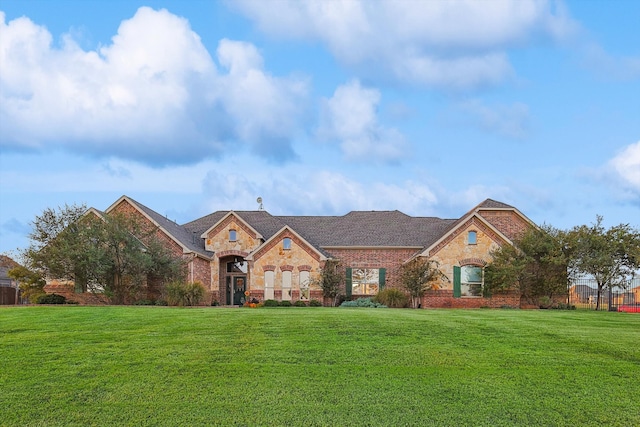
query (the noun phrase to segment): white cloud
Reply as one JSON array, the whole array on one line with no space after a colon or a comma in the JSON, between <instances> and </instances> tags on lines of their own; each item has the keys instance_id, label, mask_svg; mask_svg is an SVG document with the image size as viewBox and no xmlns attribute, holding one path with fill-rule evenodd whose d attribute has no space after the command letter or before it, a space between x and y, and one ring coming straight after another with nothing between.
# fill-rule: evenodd
<instances>
[{"instance_id":1,"label":"white cloud","mask_svg":"<svg viewBox=\"0 0 640 427\"><path fill-rule=\"evenodd\" d=\"M459 110L466 114L471 121L473 125L488 132L512 139L522 139L528 135L529 121L529 110L527 105L520 103L515 103L508 105L488 106L482 101L477 99L473 99L462 103L458 106Z\"/></svg>"},{"instance_id":2,"label":"white cloud","mask_svg":"<svg viewBox=\"0 0 640 427\"><path fill-rule=\"evenodd\" d=\"M322 41L341 62L371 74L380 72L404 82L460 88L501 81L512 73L504 52L507 48L525 43L541 35L552 38L560 38L573 31L574 25L567 15L561 3L544 0L494 0L487 3L471 0L435 1L428 2L385 0L373 2L361 0L324 2L310 0L278 2L275 8L273 2L243 0L233 3L235 7L255 21L262 31L282 37L304 38Z\"/></svg>"},{"instance_id":3,"label":"white cloud","mask_svg":"<svg viewBox=\"0 0 640 427\"><path fill-rule=\"evenodd\" d=\"M317 132L318 136L322 139L339 141L343 152L348 159L361 161L380 160L391 162L398 160L406 155L406 142L403 135L396 129L383 127L378 123L377 107L380 102L381 96L379 91L375 89L363 88L357 80L338 87L331 98L323 100L321 111L321 124Z\"/></svg>"},{"instance_id":4,"label":"white cloud","mask_svg":"<svg viewBox=\"0 0 640 427\"><path fill-rule=\"evenodd\" d=\"M623 150L609 162L610 165L628 189L636 193L636 196L640 195L640 141L628 146Z\"/></svg>"},{"instance_id":5,"label":"white cloud","mask_svg":"<svg viewBox=\"0 0 640 427\"><path fill-rule=\"evenodd\" d=\"M408 214L424 215L432 211L438 201L436 195L429 186L408 180L400 183L392 184L378 182L366 183L352 179L340 173L326 170L312 172L302 168L292 168L286 176L282 176L276 171L254 171L246 173L234 173L233 171L216 168L209 172L203 182L203 192L208 201L203 211L210 211L230 209L241 210L252 210L257 209L256 197L261 196L266 210L275 215L342 215L352 210L400 210ZM290 176L296 176L295 180L289 179Z\"/></svg>"},{"instance_id":6,"label":"white cloud","mask_svg":"<svg viewBox=\"0 0 640 427\"><path fill-rule=\"evenodd\" d=\"M300 111L304 109L304 101L307 95L308 82L304 80L289 79L287 80L273 77L264 72L261 56L255 46L248 43L227 40L225 39L220 42L217 53L221 65L229 70L229 74L219 77L219 96L223 103L227 112L236 124L236 130L241 140L264 142L253 145L254 151L268 158L275 159L293 157L293 152L289 144L289 139L296 129Z\"/></svg>"},{"instance_id":7,"label":"white cloud","mask_svg":"<svg viewBox=\"0 0 640 427\"><path fill-rule=\"evenodd\" d=\"M299 108L306 95L306 82L296 79L272 77L263 70L261 56L253 46L224 40L220 42L218 57L222 66L229 73L219 72L212 58L187 20L165 11L141 7L132 18L123 21L110 44L95 51L86 51L80 48L69 35L63 36L61 48L54 48L50 32L26 18L20 18L5 24L5 15L0 11L0 86L1 120L3 124L2 148L60 148L102 156L114 155L156 164L184 163L219 154L232 142L248 146L265 157L291 157L290 140L295 132ZM257 114L240 114L241 110Z\"/></svg>"}]
</instances>

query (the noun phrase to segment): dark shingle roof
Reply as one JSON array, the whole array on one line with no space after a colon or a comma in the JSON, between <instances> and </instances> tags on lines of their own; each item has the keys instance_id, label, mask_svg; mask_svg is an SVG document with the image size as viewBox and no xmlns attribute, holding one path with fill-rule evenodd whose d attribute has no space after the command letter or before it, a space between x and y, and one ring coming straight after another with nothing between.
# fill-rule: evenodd
<instances>
[{"instance_id":1,"label":"dark shingle roof","mask_svg":"<svg viewBox=\"0 0 640 427\"><path fill-rule=\"evenodd\" d=\"M212 226L222 219L229 211L217 211L210 214L187 223L183 224L183 227L188 230L196 233L198 237Z\"/></svg>"},{"instance_id":2,"label":"dark shingle roof","mask_svg":"<svg viewBox=\"0 0 640 427\"><path fill-rule=\"evenodd\" d=\"M284 222L315 246L323 247L336 246L385 246L422 247L437 239L441 235L441 231L449 225L452 220L446 220L430 217L411 217L399 211L353 211L343 216L321 217L281 217Z\"/></svg>"},{"instance_id":3,"label":"dark shingle roof","mask_svg":"<svg viewBox=\"0 0 640 427\"><path fill-rule=\"evenodd\" d=\"M244 221L262 235L265 240L270 237L282 228L285 224L277 218L265 211L216 211L216 212L190 222L183 225L186 229L195 231L198 237L216 224L231 212L233 212Z\"/></svg>"},{"instance_id":4,"label":"dark shingle roof","mask_svg":"<svg viewBox=\"0 0 640 427\"><path fill-rule=\"evenodd\" d=\"M353 211L343 216L274 216L265 211L233 211L243 220L258 231L266 241L286 225L300 235L316 248L335 246L380 246L425 247L436 241L450 226L455 220L430 217L411 217L399 211ZM201 234L221 220L229 211L219 211L185 224L185 228Z\"/></svg>"},{"instance_id":5,"label":"dark shingle roof","mask_svg":"<svg viewBox=\"0 0 640 427\"><path fill-rule=\"evenodd\" d=\"M286 225L301 236L317 249L322 251L322 247L349 246L361 246L412 247L425 248L430 246L458 224L472 212L478 209L495 209L514 208L509 205L488 198L459 219L442 219L434 217L413 217L398 211L354 211L342 216L274 216L265 211L233 211L267 240ZM138 207L190 250L209 256L211 252L204 250L204 241L199 237L232 211L217 211L182 225L177 224L138 202L133 201Z\"/></svg>"}]
</instances>

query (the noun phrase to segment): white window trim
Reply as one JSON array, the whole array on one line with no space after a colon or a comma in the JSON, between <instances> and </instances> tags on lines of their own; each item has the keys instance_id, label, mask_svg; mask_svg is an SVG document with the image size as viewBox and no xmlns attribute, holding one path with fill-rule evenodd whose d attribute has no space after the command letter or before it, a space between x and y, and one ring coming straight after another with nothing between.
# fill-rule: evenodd
<instances>
[{"instance_id":1,"label":"white window trim","mask_svg":"<svg viewBox=\"0 0 640 427\"><path fill-rule=\"evenodd\" d=\"M477 241L478 237L477 231L473 230L469 230L467 234L467 244L472 245L477 245ZM471 235L475 236L474 237L474 241L472 243L471 240Z\"/></svg>"},{"instance_id":2,"label":"white window trim","mask_svg":"<svg viewBox=\"0 0 640 427\"><path fill-rule=\"evenodd\" d=\"M283 250L291 250L292 244L292 239L288 237L284 237L286 238L283 238ZM288 241L288 245L287 243Z\"/></svg>"}]
</instances>

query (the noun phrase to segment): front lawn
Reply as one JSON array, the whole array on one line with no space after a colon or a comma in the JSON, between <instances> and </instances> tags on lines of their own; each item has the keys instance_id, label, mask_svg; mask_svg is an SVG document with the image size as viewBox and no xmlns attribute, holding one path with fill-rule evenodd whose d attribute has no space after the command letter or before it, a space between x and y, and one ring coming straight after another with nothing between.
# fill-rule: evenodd
<instances>
[{"instance_id":1,"label":"front lawn","mask_svg":"<svg viewBox=\"0 0 640 427\"><path fill-rule=\"evenodd\" d=\"M293 426L334 425L410 425L563 426L640 425L640 316L636 314L580 311L334 309L320 308L229 309L225 308L101 307L0 307L0 426L82 426L133 425L140 426L249 425Z\"/></svg>"}]
</instances>

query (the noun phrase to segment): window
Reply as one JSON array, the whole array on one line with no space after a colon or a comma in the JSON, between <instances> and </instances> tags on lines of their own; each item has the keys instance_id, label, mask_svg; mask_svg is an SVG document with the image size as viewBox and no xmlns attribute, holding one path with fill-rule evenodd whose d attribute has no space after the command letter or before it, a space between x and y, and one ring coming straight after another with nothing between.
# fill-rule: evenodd
<instances>
[{"instance_id":1,"label":"window","mask_svg":"<svg viewBox=\"0 0 640 427\"><path fill-rule=\"evenodd\" d=\"M347 281L346 286L347 296L356 295L376 295L384 286L386 269L369 269L347 268Z\"/></svg>"},{"instance_id":2,"label":"window","mask_svg":"<svg viewBox=\"0 0 640 427\"><path fill-rule=\"evenodd\" d=\"M287 237L283 239L283 249L286 250L290 250L291 248L291 239Z\"/></svg>"},{"instance_id":3,"label":"window","mask_svg":"<svg viewBox=\"0 0 640 427\"><path fill-rule=\"evenodd\" d=\"M300 271L299 275L300 297L301 300L309 300L310 296L310 271Z\"/></svg>"},{"instance_id":4,"label":"window","mask_svg":"<svg viewBox=\"0 0 640 427\"><path fill-rule=\"evenodd\" d=\"M247 267L247 262L240 258L236 258L235 260L227 263L226 266L226 272L229 273L241 273L246 274L248 270Z\"/></svg>"},{"instance_id":5,"label":"window","mask_svg":"<svg viewBox=\"0 0 640 427\"><path fill-rule=\"evenodd\" d=\"M229 241L235 242L236 240L237 242L237 235L236 230L232 230L234 229L230 230L229 231Z\"/></svg>"},{"instance_id":6,"label":"window","mask_svg":"<svg viewBox=\"0 0 640 427\"><path fill-rule=\"evenodd\" d=\"M290 301L292 298L291 288L292 282L292 272L290 271L283 271L282 274L282 300L285 301Z\"/></svg>"},{"instance_id":7,"label":"window","mask_svg":"<svg viewBox=\"0 0 640 427\"><path fill-rule=\"evenodd\" d=\"M473 245L477 244L477 232L475 231L469 231L468 234L468 243L469 245Z\"/></svg>"},{"instance_id":8,"label":"window","mask_svg":"<svg viewBox=\"0 0 640 427\"><path fill-rule=\"evenodd\" d=\"M470 265L460 267L454 266L454 297L482 297L483 271L482 267Z\"/></svg>"},{"instance_id":9,"label":"window","mask_svg":"<svg viewBox=\"0 0 640 427\"><path fill-rule=\"evenodd\" d=\"M274 299L274 286L275 272L273 271L266 271L264 275L265 285L264 298L265 300L270 299Z\"/></svg>"}]
</instances>

